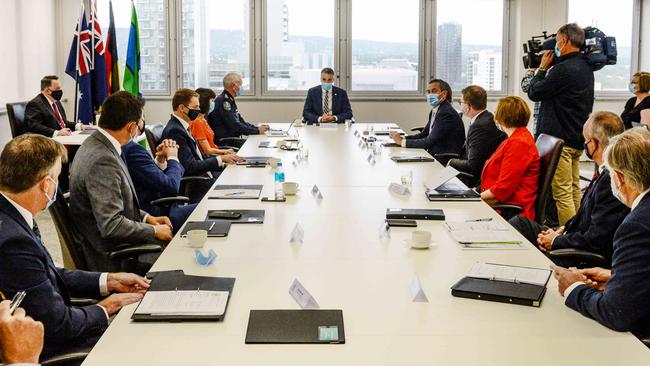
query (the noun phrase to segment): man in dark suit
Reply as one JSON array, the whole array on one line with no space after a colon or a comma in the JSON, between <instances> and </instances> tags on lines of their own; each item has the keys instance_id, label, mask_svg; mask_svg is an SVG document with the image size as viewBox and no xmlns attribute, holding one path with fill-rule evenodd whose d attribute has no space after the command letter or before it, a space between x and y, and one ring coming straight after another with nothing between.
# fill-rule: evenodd
<instances>
[{"instance_id":1,"label":"man in dark suit","mask_svg":"<svg viewBox=\"0 0 650 366\"><path fill-rule=\"evenodd\" d=\"M87 244L84 250L85 259L95 268L110 270L121 264L112 259L109 255L116 247L127 243L136 245L161 242L167 242L172 239L172 224L167 216L152 216L140 209L137 194L122 154L122 146L131 140L138 133L137 124L142 114L141 103L128 92L122 91L109 96L103 104L98 130L88 137L77 152L71 168L70 207L71 214L76 220L74 227ZM157 256L149 254L141 256L142 268L137 271L146 272Z\"/></svg>"},{"instance_id":2,"label":"man in dark suit","mask_svg":"<svg viewBox=\"0 0 650 366\"><path fill-rule=\"evenodd\" d=\"M41 92L26 105L25 114L25 122L29 132L40 134L48 137L63 136L69 136L75 129L75 123L67 120L65 111L60 101L63 94L58 76L53 75L43 77L41 81Z\"/></svg>"},{"instance_id":3,"label":"man in dark suit","mask_svg":"<svg viewBox=\"0 0 650 366\"><path fill-rule=\"evenodd\" d=\"M465 132L463 123L461 118L451 104L452 96L452 90L448 83L439 79L434 79L429 82L427 89L427 100L432 109L429 114L429 121L421 132L415 135L403 137L397 132L391 131L390 136L395 142L403 147L425 149L435 157L438 155L437 159L441 164L445 165L451 157L450 154L460 155L462 147L465 142Z\"/></svg>"},{"instance_id":4,"label":"man in dark suit","mask_svg":"<svg viewBox=\"0 0 650 366\"><path fill-rule=\"evenodd\" d=\"M194 202L198 202L205 194L212 185L226 164L235 163L244 159L234 154L218 156L203 156L196 141L189 130L189 122L197 118L200 113L199 96L195 91L185 88L181 88L173 95L172 106L174 111L162 134L162 139L169 139L175 141L178 145L178 157L186 175L193 176L203 176L211 178L204 183L195 185L189 198Z\"/></svg>"},{"instance_id":5,"label":"man in dark suit","mask_svg":"<svg viewBox=\"0 0 650 366\"><path fill-rule=\"evenodd\" d=\"M351 120L353 116L349 99L345 90L333 85L334 77L334 69L327 67L321 71L321 85L309 89L306 98L303 110L303 117L309 124L318 123L343 123L347 120Z\"/></svg>"},{"instance_id":6,"label":"man in dark suit","mask_svg":"<svg viewBox=\"0 0 650 366\"><path fill-rule=\"evenodd\" d=\"M182 205L174 204L164 209L158 206L151 205L151 201L161 198L178 196L180 185L184 170L178 159L178 146L174 140L164 140L158 145L155 159L148 150L133 140L122 146L123 154L137 194L140 206L144 211L157 216L169 216L175 232L182 226L196 206L196 204ZM141 118L138 124L138 129L140 137L144 133L145 123Z\"/></svg>"},{"instance_id":7,"label":"man in dark suit","mask_svg":"<svg viewBox=\"0 0 650 366\"><path fill-rule=\"evenodd\" d=\"M214 133L214 141L216 145L228 145L233 146L233 142L223 143L219 140L227 138L239 137L243 135L252 135L263 134L269 130L269 126L265 124L256 125L246 122L239 112L235 99L241 95L243 80L239 74L231 72L224 76L223 81L224 90L215 100L215 108L207 117L208 122Z\"/></svg>"},{"instance_id":8,"label":"man in dark suit","mask_svg":"<svg viewBox=\"0 0 650 366\"><path fill-rule=\"evenodd\" d=\"M487 104L487 93L481 86L471 85L462 90L461 106L463 113L471 119L466 142L462 150L462 159L451 159L448 164L459 171L471 174L474 178L468 178L462 175L460 178L464 183L470 187L476 187L479 185L481 173L484 165L487 160L494 152L500 144L507 136L504 132L500 131L495 124L493 114L486 110Z\"/></svg>"},{"instance_id":9,"label":"man in dark suit","mask_svg":"<svg viewBox=\"0 0 650 366\"><path fill-rule=\"evenodd\" d=\"M598 170L587 189L579 208L578 213L563 226L558 229L549 229L545 230L537 223L518 216L511 219L510 223L532 243L536 243L541 250L546 252L551 250L569 248L580 249L600 254L610 263L612 258L612 243L616 229L628 214L630 210L612 195L610 179L610 174L603 163L603 155L609 143L610 139L624 131L624 126L621 120L616 114L609 112L596 112L588 119L583 128L583 133L587 155L598 165Z\"/></svg>"},{"instance_id":10,"label":"man in dark suit","mask_svg":"<svg viewBox=\"0 0 650 366\"><path fill-rule=\"evenodd\" d=\"M614 238L612 265L611 271L600 268L593 268L580 270L555 268L555 275L558 280L558 289L565 298L565 304L575 310L616 331L630 331L639 338L650 338L650 264L650 246L648 241L650 236L650 225L647 220L650 215L650 170L648 164L650 160L650 131L642 129L631 129L613 138L605 153L605 163L611 175L613 195L631 209L630 213L623 221L616 231Z\"/></svg>"},{"instance_id":11,"label":"man in dark suit","mask_svg":"<svg viewBox=\"0 0 650 366\"><path fill-rule=\"evenodd\" d=\"M108 325L108 318L124 306L139 301L149 285L143 278L134 274L89 272L56 268L42 241L34 216L55 201L62 161L68 159L65 147L53 140L39 135L24 135L11 140L0 156L0 212L0 298L11 298L19 291L26 291L26 295L21 305L34 319L43 323L45 331L43 356L50 356L68 347L93 346ZM99 298L113 292L120 293L108 296L96 304L82 307L72 307L70 297Z\"/></svg>"}]
</instances>

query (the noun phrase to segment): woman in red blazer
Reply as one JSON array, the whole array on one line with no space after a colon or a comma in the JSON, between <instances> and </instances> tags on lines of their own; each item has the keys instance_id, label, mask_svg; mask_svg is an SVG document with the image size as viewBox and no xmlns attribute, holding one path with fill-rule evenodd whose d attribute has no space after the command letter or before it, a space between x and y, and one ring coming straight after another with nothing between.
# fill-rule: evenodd
<instances>
[{"instance_id":1,"label":"woman in red blazer","mask_svg":"<svg viewBox=\"0 0 650 366\"><path fill-rule=\"evenodd\" d=\"M495 123L507 134L508 138L502 142L494 153L486 162L482 174L481 191L481 198L491 206L501 203L514 204L523 208L522 215L531 220L535 220L535 202L538 189L538 180L540 172L540 160L533 137L526 127L530 118L530 110L524 100L514 95L500 100L495 113Z\"/></svg>"}]
</instances>

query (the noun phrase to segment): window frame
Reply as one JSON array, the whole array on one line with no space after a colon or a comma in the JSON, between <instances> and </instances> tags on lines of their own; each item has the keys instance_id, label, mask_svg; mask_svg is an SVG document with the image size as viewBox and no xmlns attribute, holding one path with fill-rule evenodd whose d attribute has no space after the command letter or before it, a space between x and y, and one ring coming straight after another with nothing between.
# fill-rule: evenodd
<instances>
[{"instance_id":1,"label":"window frame","mask_svg":"<svg viewBox=\"0 0 650 366\"><path fill-rule=\"evenodd\" d=\"M268 0L250 0L253 1L260 1L261 5L260 18L261 18L260 35L260 42L261 48L260 52L261 56L261 64L259 82L261 86L259 93L255 96L270 97L285 97L292 99L291 97L296 97L304 98L308 90L268 90L268 51L267 18ZM340 31L339 27L340 21L340 3L346 0L333 0L334 4L333 8L334 14L334 33L333 37L334 45L334 53L333 57L334 63L333 67L336 73L335 78L338 82L340 73L337 66L340 65L339 59L340 39L339 40ZM318 80L314 80L314 86L321 82Z\"/></svg>"},{"instance_id":2,"label":"window frame","mask_svg":"<svg viewBox=\"0 0 650 366\"><path fill-rule=\"evenodd\" d=\"M630 46L631 48L630 72L629 79L638 70L640 63L640 56L641 40L640 36L641 28L641 14L642 0L633 0L632 9L632 38ZM619 91L609 90L594 90L594 99L597 101L614 101L627 100L630 96L630 92L623 90ZM565 23L569 23L569 16L570 2L573 0L566 0L565 15Z\"/></svg>"},{"instance_id":3,"label":"window frame","mask_svg":"<svg viewBox=\"0 0 650 366\"><path fill-rule=\"evenodd\" d=\"M162 0L163 4L163 8L165 25L165 50L164 55L165 59L166 85L166 90L152 91L141 90L142 96L157 97L164 97L171 96L173 88L171 74L172 66L171 47L172 42L171 39L172 31L171 27L172 21L171 17L173 12L170 9L170 0ZM137 6L135 11L138 11ZM142 73L141 69L140 73Z\"/></svg>"}]
</instances>

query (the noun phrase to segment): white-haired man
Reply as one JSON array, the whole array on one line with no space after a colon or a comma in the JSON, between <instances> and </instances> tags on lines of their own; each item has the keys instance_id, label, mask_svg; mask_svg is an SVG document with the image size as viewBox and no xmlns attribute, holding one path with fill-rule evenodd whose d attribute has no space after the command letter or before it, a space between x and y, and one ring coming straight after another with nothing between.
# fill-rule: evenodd
<instances>
[{"instance_id":1,"label":"white-haired man","mask_svg":"<svg viewBox=\"0 0 650 366\"><path fill-rule=\"evenodd\" d=\"M223 79L224 90L215 100L215 106L213 111L208 114L208 122L214 133L214 142L218 145L222 144L221 139L226 138L238 137L244 135L251 135L262 134L269 130L269 126L265 124L261 124L256 126L245 121L240 114L235 99L241 95L243 82L241 76L233 71L225 75ZM227 145L233 145L230 141Z\"/></svg>"}]
</instances>

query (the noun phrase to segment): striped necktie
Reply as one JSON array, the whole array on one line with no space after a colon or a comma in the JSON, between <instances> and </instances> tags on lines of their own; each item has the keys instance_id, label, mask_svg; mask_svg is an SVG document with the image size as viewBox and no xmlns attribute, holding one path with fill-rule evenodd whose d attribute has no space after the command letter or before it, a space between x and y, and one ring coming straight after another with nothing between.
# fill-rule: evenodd
<instances>
[{"instance_id":1,"label":"striped necktie","mask_svg":"<svg viewBox=\"0 0 650 366\"><path fill-rule=\"evenodd\" d=\"M329 100L329 91L326 91L325 93L323 110L324 114L328 114L330 113Z\"/></svg>"}]
</instances>

